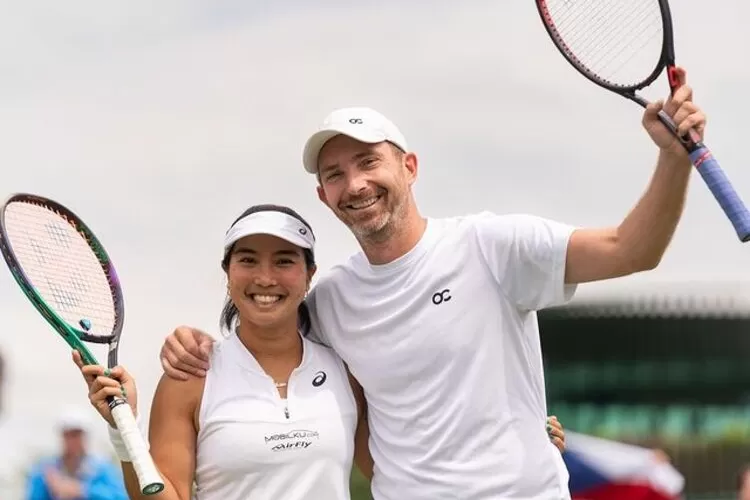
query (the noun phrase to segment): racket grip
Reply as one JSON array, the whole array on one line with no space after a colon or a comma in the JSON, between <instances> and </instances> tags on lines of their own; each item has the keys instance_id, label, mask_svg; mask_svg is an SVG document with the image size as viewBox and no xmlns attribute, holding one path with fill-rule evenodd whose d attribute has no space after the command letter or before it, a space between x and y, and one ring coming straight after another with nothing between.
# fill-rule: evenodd
<instances>
[{"instance_id":1,"label":"racket grip","mask_svg":"<svg viewBox=\"0 0 750 500\"><path fill-rule=\"evenodd\" d=\"M746 242L750 240L750 213L745 205L736 192L732 184L709 149L702 145L689 154L691 161L698 171L711 192L729 219L741 241Z\"/></svg>"},{"instance_id":2,"label":"racket grip","mask_svg":"<svg viewBox=\"0 0 750 500\"><path fill-rule=\"evenodd\" d=\"M131 408L127 402L121 399L115 401L111 411L113 418L130 457L132 465L137 475L142 494L151 495L161 492L164 488L164 482L154 463L145 440L139 429Z\"/></svg>"}]
</instances>

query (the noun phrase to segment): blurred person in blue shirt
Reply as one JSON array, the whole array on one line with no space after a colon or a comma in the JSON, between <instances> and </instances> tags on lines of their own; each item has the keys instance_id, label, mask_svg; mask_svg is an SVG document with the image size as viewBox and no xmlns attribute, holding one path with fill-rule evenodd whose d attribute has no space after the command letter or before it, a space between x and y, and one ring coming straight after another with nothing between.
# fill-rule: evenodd
<instances>
[{"instance_id":1,"label":"blurred person in blue shirt","mask_svg":"<svg viewBox=\"0 0 750 500\"><path fill-rule=\"evenodd\" d=\"M40 461L31 471L27 483L26 500L128 500L121 472L112 461L94 456L87 451L87 440L90 421L87 414L77 410L68 410L60 417L58 428L62 436L62 450L60 455Z\"/></svg>"}]
</instances>

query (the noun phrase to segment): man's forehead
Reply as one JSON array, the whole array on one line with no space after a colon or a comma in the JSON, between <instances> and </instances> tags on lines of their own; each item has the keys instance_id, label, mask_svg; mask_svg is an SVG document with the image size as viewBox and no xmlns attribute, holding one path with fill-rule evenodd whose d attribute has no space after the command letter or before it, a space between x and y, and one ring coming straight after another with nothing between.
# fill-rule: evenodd
<instances>
[{"instance_id":1,"label":"man's forehead","mask_svg":"<svg viewBox=\"0 0 750 500\"><path fill-rule=\"evenodd\" d=\"M376 150L383 143L366 143L343 134L340 134L328 140L320 150L319 157L326 155L347 154L351 155L362 154Z\"/></svg>"},{"instance_id":2,"label":"man's forehead","mask_svg":"<svg viewBox=\"0 0 750 500\"><path fill-rule=\"evenodd\" d=\"M322 148L319 157L320 172L323 172L330 169L340 167L342 162L355 162L375 153L378 153L384 143L373 143L375 144L361 142L354 139L348 138L351 142L342 144L330 144L338 138L334 138Z\"/></svg>"}]
</instances>

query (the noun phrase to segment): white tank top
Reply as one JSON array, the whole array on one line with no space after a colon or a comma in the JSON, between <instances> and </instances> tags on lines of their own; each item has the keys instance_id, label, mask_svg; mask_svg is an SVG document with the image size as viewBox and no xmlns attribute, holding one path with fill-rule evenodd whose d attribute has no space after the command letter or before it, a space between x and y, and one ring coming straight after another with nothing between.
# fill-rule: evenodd
<instances>
[{"instance_id":1,"label":"white tank top","mask_svg":"<svg viewBox=\"0 0 750 500\"><path fill-rule=\"evenodd\" d=\"M264 371L235 334L214 348L206 378L199 414L196 457L196 500L350 500L349 483L352 466L357 412L356 404L343 363L331 349L303 338L303 361L291 374L287 388L287 399L282 399L273 381Z\"/></svg>"}]
</instances>

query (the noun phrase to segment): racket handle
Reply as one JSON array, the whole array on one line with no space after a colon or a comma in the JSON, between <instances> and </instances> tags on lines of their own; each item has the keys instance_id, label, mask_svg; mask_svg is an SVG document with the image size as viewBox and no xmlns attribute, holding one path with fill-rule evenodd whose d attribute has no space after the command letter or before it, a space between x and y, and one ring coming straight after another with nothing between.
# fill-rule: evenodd
<instances>
[{"instance_id":1,"label":"racket handle","mask_svg":"<svg viewBox=\"0 0 750 500\"><path fill-rule=\"evenodd\" d=\"M702 144L689 154L691 161L731 222L739 238L743 242L750 241L750 213L736 192L732 184L709 149Z\"/></svg>"},{"instance_id":2,"label":"racket handle","mask_svg":"<svg viewBox=\"0 0 750 500\"><path fill-rule=\"evenodd\" d=\"M151 495L161 492L164 488L164 482L154 463L145 440L138 427L131 408L125 400L117 399L112 403L111 412L117 428L128 451L132 464L137 476L142 494Z\"/></svg>"}]
</instances>

